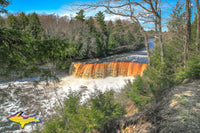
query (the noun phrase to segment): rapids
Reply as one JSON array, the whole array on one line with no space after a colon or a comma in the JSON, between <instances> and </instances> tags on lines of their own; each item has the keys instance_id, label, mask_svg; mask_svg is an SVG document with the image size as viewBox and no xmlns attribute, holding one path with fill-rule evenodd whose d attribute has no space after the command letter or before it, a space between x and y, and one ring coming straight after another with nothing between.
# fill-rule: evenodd
<instances>
[{"instance_id":1,"label":"rapids","mask_svg":"<svg viewBox=\"0 0 200 133\"><path fill-rule=\"evenodd\" d=\"M20 132L24 131L31 132L37 125L27 125L24 130L21 130L17 124L8 122L5 116L11 115L19 111L23 111L27 115L36 115L40 117L44 121L53 113L55 113L55 106L59 104L66 96L66 95L70 90L75 91L80 91L83 95L83 100L89 97L89 95L96 89L103 91L111 89L118 91L125 86L128 81L133 82L134 76L138 75L142 75L143 70L146 68L148 62L146 48L142 48L141 50L111 56L101 59L97 59L89 60L85 62L76 62L72 63L71 70L71 75L65 76L60 77L61 82L56 84L56 90L54 85L46 86L44 82L42 82L35 88L33 80L37 81L41 78L36 77L29 79L25 79L13 81L0 82L0 102L1 100L0 109L0 132L8 132L6 131L15 132ZM154 44L154 39L149 39L149 46L152 51Z\"/></svg>"}]
</instances>

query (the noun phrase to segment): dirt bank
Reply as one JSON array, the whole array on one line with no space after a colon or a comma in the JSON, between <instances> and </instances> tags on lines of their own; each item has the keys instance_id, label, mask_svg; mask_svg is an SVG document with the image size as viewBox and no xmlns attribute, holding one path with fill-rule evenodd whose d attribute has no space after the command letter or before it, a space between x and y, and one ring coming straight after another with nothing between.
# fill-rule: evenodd
<instances>
[{"instance_id":1,"label":"dirt bank","mask_svg":"<svg viewBox=\"0 0 200 133\"><path fill-rule=\"evenodd\" d=\"M165 91L162 95L160 102L154 104L148 105L141 111L132 116L130 116L114 122L112 122L112 125L109 125L108 132L112 132L135 133L187 133L199 133L200 131L200 80L196 81L193 81L189 83L180 85L173 88L171 88Z\"/></svg>"}]
</instances>

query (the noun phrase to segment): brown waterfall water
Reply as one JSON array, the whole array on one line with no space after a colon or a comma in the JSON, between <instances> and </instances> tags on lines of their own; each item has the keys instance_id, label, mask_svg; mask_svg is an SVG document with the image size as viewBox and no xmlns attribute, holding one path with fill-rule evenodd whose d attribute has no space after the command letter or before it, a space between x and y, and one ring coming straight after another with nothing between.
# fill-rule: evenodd
<instances>
[{"instance_id":1,"label":"brown waterfall water","mask_svg":"<svg viewBox=\"0 0 200 133\"><path fill-rule=\"evenodd\" d=\"M146 63L142 63L124 62L113 62L105 63L89 64L79 63L81 62L77 63L72 63L70 73L76 77L85 78L103 78L111 76L113 77L122 76L129 76L133 77L138 75L142 75L147 65Z\"/></svg>"}]
</instances>

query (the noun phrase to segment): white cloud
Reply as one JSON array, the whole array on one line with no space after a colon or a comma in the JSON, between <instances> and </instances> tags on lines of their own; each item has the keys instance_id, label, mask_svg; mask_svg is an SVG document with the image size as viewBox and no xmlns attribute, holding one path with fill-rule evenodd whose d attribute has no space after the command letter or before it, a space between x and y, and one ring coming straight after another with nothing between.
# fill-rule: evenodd
<instances>
[{"instance_id":1,"label":"white cloud","mask_svg":"<svg viewBox=\"0 0 200 133\"><path fill-rule=\"evenodd\" d=\"M57 14L61 17L62 17L66 16L72 18L70 17L75 17L77 15L74 13L66 13L62 14Z\"/></svg>"},{"instance_id":2,"label":"white cloud","mask_svg":"<svg viewBox=\"0 0 200 133\"><path fill-rule=\"evenodd\" d=\"M110 20L114 21L118 19L125 20L125 19L129 19L129 18L117 15L107 15L106 13L105 17L105 21L109 21Z\"/></svg>"}]
</instances>

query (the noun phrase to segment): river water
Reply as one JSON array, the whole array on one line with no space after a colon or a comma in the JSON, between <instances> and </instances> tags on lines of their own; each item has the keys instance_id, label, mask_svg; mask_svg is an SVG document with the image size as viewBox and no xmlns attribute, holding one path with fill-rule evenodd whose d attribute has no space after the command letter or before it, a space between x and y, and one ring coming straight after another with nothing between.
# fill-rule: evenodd
<instances>
[{"instance_id":1,"label":"river water","mask_svg":"<svg viewBox=\"0 0 200 133\"><path fill-rule=\"evenodd\" d=\"M104 92L105 91L111 89L118 91L125 86L128 81L133 81L135 77L121 77L123 76L115 77L110 77L95 79L87 78L89 79L78 78L71 76L65 76L60 78L61 82L55 84L51 84L51 82L49 86L46 86L45 82L41 82L37 87L34 86L35 82L32 81L40 79L37 77L29 79L25 79L0 83L0 93L1 97L0 101L1 103L0 108L1 106L0 117L0 132L19 132L23 131L30 132L37 126L35 125L27 125L23 130L19 128L19 124L8 122L5 116L9 116L15 114L16 112L23 111L25 115L36 115L40 117L43 122L47 119L50 114L55 113L55 109L56 105L59 105L59 101L62 101L67 94L70 90L74 91L78 91L83 93L83 99L88 98L90 93L94 92L95 88ZM122 54L110 56L100 60L106 62L133 62L148 63L147 56L146 48L142 48L142 49L138 51L134 51ZM149 39L149 45L151 51L154 46L154 39ZM93 62L97 61L99 59L95 59Z\"/></svg>"}]
</instances>

